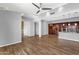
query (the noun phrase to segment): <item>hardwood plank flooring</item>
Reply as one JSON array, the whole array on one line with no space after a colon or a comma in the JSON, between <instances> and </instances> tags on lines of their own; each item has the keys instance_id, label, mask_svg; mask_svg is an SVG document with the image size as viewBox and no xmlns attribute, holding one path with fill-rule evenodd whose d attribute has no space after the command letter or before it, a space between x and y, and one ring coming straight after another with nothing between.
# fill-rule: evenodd
<instances>
[{"instance_id":1,"label":"hardwood plank flooring","mask_svg":"<svg viewBox=\"0 0 79 59\"><path fill-rule=\"evenodd\" d=\"M79 42L72 41L60 39L57 38L57 36L51 35L47 36L49 35L45 36L41 37L43 38L39 38L38 36L32 37L24 37L23 42L21 43L8 46L0 48L0 54L3 55L79 55Z\"/></svg>"}]
</instances>

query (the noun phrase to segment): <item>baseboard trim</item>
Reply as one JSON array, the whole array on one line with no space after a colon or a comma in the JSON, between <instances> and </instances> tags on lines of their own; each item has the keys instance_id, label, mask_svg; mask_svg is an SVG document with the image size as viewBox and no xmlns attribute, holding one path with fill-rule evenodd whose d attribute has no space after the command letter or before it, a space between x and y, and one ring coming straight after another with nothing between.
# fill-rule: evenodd
<instances>
[{"instance_id":1,"label":"baseboard trim","mask_svg":"<svg viewBox=\"0 0 79 59\"><path fill-rule=\"evenodd\" d=\"M0 47L3 47L15 44L23 42L21 41L17 41L19 42L9 43L11 44L0 45Z\"/></svg>"},{"instance_id":2,"label":"baseboard trim","mask_svg":"<svg viewBox=\"0 0 79 59\"><path fill-rule=\"evenodd\" d=\"M79 42L79 40L71 39L66 39L60 38L58 39L67 40L72 41Z\"/></svg>"}]
</instances>

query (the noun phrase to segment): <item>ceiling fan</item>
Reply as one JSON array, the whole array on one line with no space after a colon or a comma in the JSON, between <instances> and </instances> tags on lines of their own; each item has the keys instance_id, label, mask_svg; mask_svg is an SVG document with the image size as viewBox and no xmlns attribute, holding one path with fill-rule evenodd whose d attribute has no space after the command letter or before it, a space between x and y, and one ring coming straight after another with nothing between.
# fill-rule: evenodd
<instances>
[{"instance_id":1,"label":"ceiling fan","mask_svg":"<svg viewBox=\"0 0 79 59\"><path fill-rule=\"evenodd\" d=\"M37 14L42 10L52 10L52 8L42 8L42 3L38 3L41 5L39 6L34 3L32 3L34 6L38 8L38 11L35 13Z\"/></svg>"}]
</instances>

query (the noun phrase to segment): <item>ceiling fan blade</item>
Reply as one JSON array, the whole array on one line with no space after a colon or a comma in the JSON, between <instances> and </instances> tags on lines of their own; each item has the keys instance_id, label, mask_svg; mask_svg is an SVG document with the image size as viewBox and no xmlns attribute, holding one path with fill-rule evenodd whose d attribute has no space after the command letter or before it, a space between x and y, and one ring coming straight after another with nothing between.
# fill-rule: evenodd
<instances>
[{"instance_id":1,"label":"ceiling fan blade","mask_svg":"<svg viewBox=\"0 0 79 59\"><path fill-rule=\"evenodd\" d=\"M41 11L39 10L35 13L37 14Z\"/></svg>"},{"instance_id":2,"label":"ceiling fan blade","mask_svg":"<svg viewBox=\"0 0 79 59\"><path fill-rule=\"evenodd\" d=\"M51 10L53 8L42 8L42 10Z\"/></svg>"},{"instance_id":3,"label":"ceiling fan blade","mask_svg":"<svg viewBox=\"0 0 79 59\"><path fill-rule=\"evenodd\" d=\"M34 3L31 3L38 8L39 10L40 8L40 7Z\"/></svg>"},{"instance_id":4,"label":"ceiling fan blade","mask_svg":"<svg viewBox=\"0 0 79 59\"><path fill-rule=\"evenodd\" d=\"M51 14L52 15L56 13L54 12L53 12L49 14Z\"/></svg>"}]
</instances>

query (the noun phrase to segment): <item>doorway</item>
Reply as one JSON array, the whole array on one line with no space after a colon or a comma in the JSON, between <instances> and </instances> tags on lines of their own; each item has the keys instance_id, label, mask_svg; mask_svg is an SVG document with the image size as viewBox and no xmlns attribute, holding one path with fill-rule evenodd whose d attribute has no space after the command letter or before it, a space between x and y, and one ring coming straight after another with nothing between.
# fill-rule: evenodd
<instances>
[{"instance_id":1,"label":"doorway","mask_svg":"<svg viewBox=\"0 0 79 59\"><path fill-rule=\"evenodd\" d=\"M23 42L24 34L24 21L22 19L21 24L21 30L22 40Z\"/></svg>"}]
</instances>

